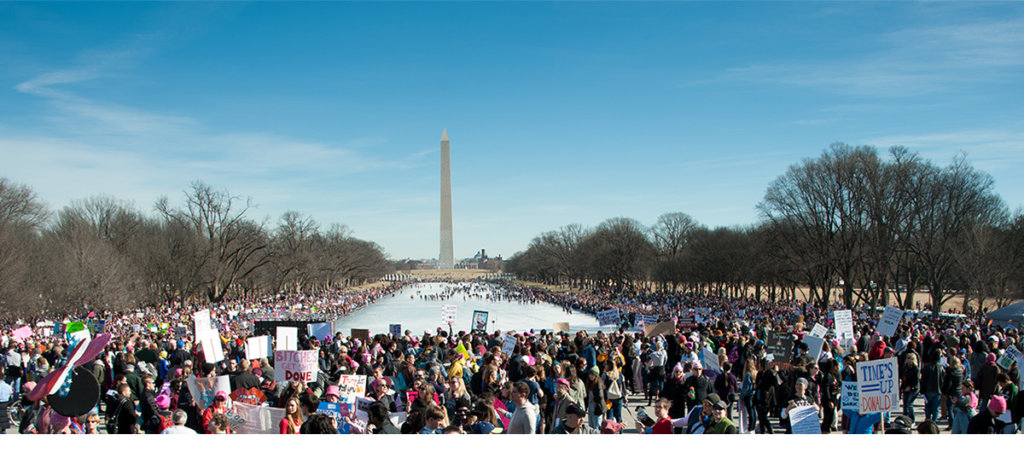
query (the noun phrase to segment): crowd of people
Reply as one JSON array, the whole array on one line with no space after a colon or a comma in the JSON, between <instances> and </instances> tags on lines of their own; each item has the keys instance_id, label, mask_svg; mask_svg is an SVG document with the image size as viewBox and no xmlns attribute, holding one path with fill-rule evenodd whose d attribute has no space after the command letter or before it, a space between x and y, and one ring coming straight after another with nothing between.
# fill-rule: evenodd
<instances>
[{"instance_id":1,"label":"crowd of people","mask_svg":"<svg viewBox=\"0 0 1024 452\"><path fill-rule=\"evenodd\" d=\"M94 360L81 366L100 382L102 397L90 411L82 416L62 416L43 398L30 401L27 396L41 380L66 364L71 346L65 334L15 339L16 324L3 330L1 366L6 377L0 385L0 403L12 408L18 433L229 434L237 430L236 397L240 390L273 408L280 418L272 433L409 434L618 434L627 431L654 434L792 433L791 414L814 408L821 433L877 434L882 433L1021 433L1024 398L1018 397L1020 362L999 359L1021 346L1019 331L961 318L904 318L894 334L885 337L876 332L877 314L869 310L854 311L854 338L841 344L832 314L840 306L823 307L791 300L759 300L704 294L643 291L579 294L531 288L509 282L490 283L492 300L545 303L593 313L612 308L621 310L621 326L608 333L538 331L514 334L514 344L503 331L444 331L356 338L339 333L319 338L300 335L298 350L316 350L318 371L312 381L285 381L275 376L273 356L247 360L245 346L256 320L283 319L299 320L343 316L405 286L406 281L375 290L348 292L338 290L225 301L221 304L177 303L125 313L87 313L59 320L81 321L112 338ZM842 382L857 381L857 363L888 358L898 360L900 408L897 412L864 414L842 406ZM219 333L225 359L210 363L190 328L193 314L207 308ZM218 391L208 403L190 388L189 379L227 376L231 390ZM648 334L634 327L642 315L677 323L672 333ZM343 375L366 376L357 401L339 388ZM806 330L817 323L827 329L820 352L809 350ZM768 337L782 335L792 340L788 353L769 353ZM630 397L645 402L634 414L635 425L625 425L623 415ZM347 405L341 417L324 411L322 403ZM924 398L924 413L914 410L917 399Z\"/></svg>"}]
</instances>

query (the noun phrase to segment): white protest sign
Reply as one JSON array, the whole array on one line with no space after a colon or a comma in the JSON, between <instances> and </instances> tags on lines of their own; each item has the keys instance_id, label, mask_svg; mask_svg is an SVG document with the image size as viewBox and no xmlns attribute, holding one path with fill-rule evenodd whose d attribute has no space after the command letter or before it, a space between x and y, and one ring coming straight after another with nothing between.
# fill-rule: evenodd
<instances>
[{"instance_id":1,"label":"white protest sign","mask_svg":"<svg viewBox=\"0 0 1024 452\"><path fill-rule=\"evenodd\" d=\"M282 382L289 382L294 381L307 383L316 381L318 369L317 350L300 351L282 350L277 350L274 354L275 362L274 371L275 377L275 381Z\"/></svg>"},{"instance_id":2,"label":"white protest sign","mask_svg":"<svg viewBox=\"0 0 1024 452\"><path fill-rule=\"evenodd\" d=\"M224 375L223 376L203 378L197 378L193 376L188 377L187 382L189 390L196 404L200 406L201 411L209 407L212 403L217 392L223 391L227 393L231 392L229 376Z\"/></svg>"},{"instance_id":3,"label":"white protest sign","mask_svg":"<svg viewBox=\"0 0 1024 452\"><path fill-rule=\"evenodd\" d=\"M246 341L246 347L245 351L246 355L246 359L251 360L267 357L270 355L271 348L270 336L249 337Z\"/></svg>"},{"instance_id":4,"label":"white protest sign","mask_svg":"<svg viewBox=\"0 0 1024 452\"><path fill-rule=\"evenodd\" d=\"M788 414L793 434L821 434L821 431L819 422L817 412L813 406L801 406L789 410Z\"/></svg>"},{"instance_id":5,"label":"white protest sign","mask_svg":"<svg viewBox=\"0 0 1024 452\"><path fill-rule=\"evenodd\" d=\"M805 335L802 340L808 347L808 355L812 357L814 360L816 362L820 360L821 354L823 349L824 339L820 337L811 335Z\"/></svg>"},{"instance_id":6,"label":"white protest sign","mask_svg":"<svg viewBox=\"0 0 1024 452\"><path fill-rule=\"evenodd\" d=\"M883 336L887 337L891 337L895 334L903 315L903 310L887 305L879 320L876 331Z\"/></svg>"},{"instance_id":7,"label":"white protest sign","mask_svg":"<svg viewBox=\"0 0 1024 452\"><path fill-rule=\"evenodd\" d=\"M452 305L442 305L441 323L444 325L453 325L456 323L457 311L457 305Z\"/></svg>"},{"instance_id":8,"label":"white protest sign","mask_svg":"<svg viewBox=\"0 0 1024 452\"><path fill-rule=\"evenodd\" d=\"M355 403L357 397L364 397L367 383L367 376L363 375L341 375L338 382L339 392L339 400L347 401L349 403Z\"/></svg>"},{"instance_id":9,"label":"white protest sign","mask_svg":"<svg viewBox=\"0 0 1024 452\"><path fill-rule=\"evenodd\" d=\"M857 411L859 407L859 395L857 382L853 381L842 381L841 398L841 410L846 410Z\"/></svg>"},{"instance_id":10,"label":"white protest sign","mask_svg":"<svg viewBox=\"0 0 1024 452\"><path fill-rule=\"evenodd\" d=\"M213 329L211 319L210 312L209 309L198 311L194 314L194 325L195 323L194 332L195 336L197 337L204 333Z\"/></svg>"},{"instance_id":11,"label":"white protest sign","mask_svg":"<svg viewBox=\"0 0 1024 452\"><path fill-rule=\"evenodd\" d=\"M612 325L618 325L620 321L618 309L611 309L603 311L597 313L597 317L599 321L599 326Z\"/></svg>"},{"instance_id":12,"label":"white protest sign","mask_svg":"<svg viewBox=\"0 0 1024 452\"><path fill-rule=\"evenodd\" d=\"M816 322L810 333L810 335L820 338L824 338L828 332L827 328Z\"/></svg>"},{"instance_id":13,"label":"white protest sign","mask_svg":"<svg viewBox=\"0 0 1024 452\"><path fill-rule=\"evenodd\" d=\"M278 326L276 330L276 350L297 350L298 342L297 328L293 327L284 327Z\"/></svg>"},{"instance_id":14,"label":"white protest sign","mask_svg":"<svg viewBox=\"0 0 1024 452\"><path fill-rule=\"evenodd\" d=\"M229 410L232 414L227 416L232 424L232 431L237 434L279 434L280 431L279 426L281 421L285 416L285 410L282 408L273 408L265 406L259 406L237 401L232 403L231 409Z\"/></svg>"},{"instance_id":15,"label":"white protest sign","mask_svg":"<svg viewBox=\"0 0 1024 452\"><path fill-rule=\"evenodd\" d=\"M1023 356L1021 352L1016 348L1012 345L1009 345L1002 355L997 361L997 364L1001 367L1005 369L1010 370L1011 366L1016 362Z\"/></svg>"},{"instance_id":16,"label":"white protest sign","mask_svg":"<svg viewBox=\"0 0 1024 452\"><path fill-rule=\"evenodd\" d=\"M209 363L216 363L225 359L222 344L219 335L216 330L208 330L200 335L197 335L196 339L201 345L204 355L205 361Z\"/></svg>"},{"instance_id":17,"label":"white protest sign","mask_svg":"<svg viewBox=\"0 0 1024 452\"><path fill-rule=\"evenodd\" d=\"M389 327L389 331L393 336L397 338L402 337L402 329L401 324L390 324Z\"/></svg>"},{"instance_id":18,"label":"white protest sign","mask_svg":"<svg viewBox=\"0 0 1024 452\"><path fill-rule=\"evenodd\" d=\"M899 389L899 378L897 358L888 358L857 363L856 368L858 383L859 402L858 411L861 415L874 413L893 412L900 410Z\"/></svg>"},{"instance_id":19,"label":"white protest sign","mask_svg":"<svg viewBox=\"0 0 1024 452\"><path fill-rule=\"evenodd\" d=\"M722 372L718 357L709 345L707 345L700 351L700 359L705 369L718 373Z\"/></svg>"},{"instance_id":20,"label":"white protest sign","mask_svg":"<svg viewBox=\"0 0 1024 452\"><path fill-rule=\"evenodd\" d=\"M848 310L843 310L841 311L835 311L834 314L835 327L840 344L845 348L849 348L853 344L854 338L852 311Z\"/></svg>"},{"instance_id":21,"label":"white protest sign","mask_svg":"<svg viewBox=\"0 0 1024 452\"><path fill-rule=\"evenodd\" d=\"M514 351L515 346L517 343L517 339L513 336L507 334L504 338L504 340L501 352L504 354L511 356Z\"/></svg>"}]
</instances>

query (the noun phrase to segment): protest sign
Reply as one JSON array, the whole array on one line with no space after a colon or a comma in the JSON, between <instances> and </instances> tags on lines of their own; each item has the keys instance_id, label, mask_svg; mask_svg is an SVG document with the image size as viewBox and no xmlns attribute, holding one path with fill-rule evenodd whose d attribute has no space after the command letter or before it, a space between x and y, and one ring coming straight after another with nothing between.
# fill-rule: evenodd
<instances>
[{"instance_id":1,"label":"protest sign","mask_svg":"<svg viewBox=\"0 0 1024 452\"><path fill-rule=\"evenodd\" d=\"M282 408L274 408L250 404L242 402L236 402L232 404L230 411L234 414L228 416L229 421L232 423L232 431L237 434L278 434L280 431L279 423L285 418L285 410Z\"/></svg>"},{"instance_id":2,"label":"protest sign","mask_svg":"<svg viewBox=\"0 0 1024 452\"><path fill-rule=\"evenodd\" d=\"M457 313L457 305L446 304L441 306L441 325L447 325L452 326L456 323Z\"/></svg>"},{"instance_id":3,"label":"protest sign","mask_svg":"<svg viewBox=\"0 0 1024 452\"><path fill-rule=\"evenodd\" d=\"M695 315L691 314L679 316L677 322L678 327L681 329L689 329L696 328L697 322Z\"/></svg>"},{"instance_id":4,"label":"protest sign","mask_svg":"<svg viewBox=\"0 0 1024 452\"><path fill-rule=\"evenodd\" d=\"M459 343L459 344L455 349L456 351L460 353L467 359L471 358L471 356L463 343Z\"/></svg>"},{"instance_id":5,"label":"protest sign","mask_svg":"<svg viewBox=\"0 0 1024 452\"><path fill-rule=\"evenodd\" d=\"M517 343L517 339L513 336L509 335L504 336L504 340L501 352L509 356L513 354L515 347Z\"/></svg>"},{"instance_id":6,"label":"protest sign","mask_svg":"<svg viewBox=\"0 0 1024 452\"><path fill-rule=\"evenodd\" d=\"M206 310L197 311L194 315L194 333L196 337L200 336L201 334L213 329L210 312L207 308Z\"/></svg>"},{"instance_id":7,"label":"protest sign","mask_svg":"<svg viewBox=\"0 0 1024 452\"><path fill-rule=\"evenodd\" d=\"M737 313L737 318L743 319L744 317L745 319L745 310L744 310L740 309L742 310L737 310L736 315Z\"/></svg>"},{"instance_id":8,"label":"protest sign","mask_svg":"<svg viewBox=\"0 0 1024 452\"><path fill-rule=\"evenodd\" d=\"M475 331L486 332L487 328L487 324L489 313L485 311L474 311L472 319L472 330Z\"/></svg>"},{"instance_id":9,"label":"protest sign","mask_svg":"<svg viewBox=\"0 0 1024 452\"><path fill-rule=\"evenodd\" d=\"M658 324L659 316L655 315L648 315L636 314L636 322L637 326L643 325L644 327L653 325Z\"/></svg>"},{"instance_id":10,"label":"protest sign","mask_svg":"<svg viewBox=\"0 0 1024 452\"><path fill-rule=\"evenodd\" d=\"M813 406L800 406L789 410L788 414L793 435L794 434L821 434L821 430L817 412Z\"/></svg>"},{"instance_id":11,"label":"protest sign","mask_svg":"<svg viewBox=\"0 0 1024 452\"><path fill-rule=\"evenodd\" d=\"M853 343L854 337L852 311L848 310L834 311L835 328L840 344L848 350Z\"/></svg>"},{"instance_id":12,"label":"protest sign","mask_svg":"<svg viewBox=\"0 0 1024 452\"><path fill-rule=\"evenodd\" d=\"M275 363L274 367L275 381L282 382L289 382L294 381L307 383L316 381L318 369L317 350L299 351L283 350L279 350L274 352Z\"/></svg>"},{"instance_id":13,"label":"protest sign","mask_svg":"<svg viewBox=\"0 0 1024 452\"><path fill-rule=\"evenodd\" d=\"M553 325L553 331L557 333L558 332L569 332L569 323L567 322L555 322Z\"/></svg>"},{"instance_id":14,"label":"protest sign","mask_svg":"<svg viewBox=\"0 0 1024 452\"><path fill-rule=\"evenodd\" d=\"M662 322L645 326L644 333L646 337L650 337L661 334L662 335L668 335L675 334L676 330L674 322L669 321L665 321L667 322Z\"/></svg>"},{"instance_id":15,"label":"protest sign","mask_svg":"<svg viewBox=\"0 0 1024 452\"><path fill-rule=\"evenodd\" d=\"M700 359L706 371L711 371L719 375L722 372L718 357L710 345L705 344L704 348L700 352Z\"/></svg>"},{"instance_id":16,"label":"protest sign","mask_svg":"<svg viewBox=\"0 0 1024 452\"><path fill-rule=\"evenodd\" d=\"M29 326L25 326L11 332L11 336L16 340L21 341L33 335L33 330Z\"/></svg>"},{"instance_id":17,"label":"protest sign","mask_svg":"<svg viewBox=\"0 0 1024 452\"><path fill-rule=\"evenodd\" d=\"M365 392L367 384L367 376L363 375L341 375L338 382L339 392L339 400L354 403L356 398L365 396Z\"/></svg>"},{"instance_id":18,"label":"protest sign","mask_svg":"<svg viewBox=\"0 0 1024 452\"><path fill-rule=\"evenodd\" d=\"M389 331L393 336L397 338L402 337L402 331L401 324L390 324L389 327Z\"/></svg>"},{"instance_id":19,"label":"protest sign","mask_svg":"<svg viewBox=\"0 0 1024 452\"><path fill-rule=\"evenodd\" d=\"M859 402L858 411L861 415L875 413L894 412L899 410L899 381L897 358L888 358L857 363L856 368L858 383Z\"/></svg>"},{"instance_id":20,"label":"protest sign","mask_svg":"<svg viewBox=\"0 0 1024 452\"><path fill-rule=\"evenodd\" d=\"M599 321L599 326L614 325L618 325L620 322L619 314L620 316L619 310L615 308L603 311L597 313L597 317Z\"/></svg>"},{"instance_id":21,"label":"protest sign","mask_svg":"<svg viewBox=\"0 0 1024 452\"><path fill-rule=\"evenodd\" d=\"M190 375L186 381L190 392L196 404L200 406L200 411L210 407L217 392L222 391L229 393L231 392L229 376L223 375L218 377L196 378Z\"/></svg>"},{"instance_id":22,"label":"protest sign","mask_svg":"<svg viewBox=\"0 0 1024 452\"><path fill-rule=\"evenodd\" d=\"M201 344L205 361L209 363L216 363L225 359L222 344L219 335L216 330L208 330L197 336L196 341Z\"/></svg>"},{"instance_id":23,"label":"protest sign","mask_svg":"<svg viewBox=\"0 0 1024 452\"><path fill-rule=\"evenodd\" d=\"M774 356L774 362L782 362L789 363L793 355L793 339L791 334L787 333L773 331L769 335L766 345L766 353Z\"/></svg>"},{"instance_id":24,"label":"protest sign","mask_svg":"<svg viewBox=\"0 0 1024 452\"><path fill-rule=\"evenodd\" d=\"M1005 369L1010 370L1011 366L1016 362L1023 356L1021 352L1016 348L1012 345L1009 345L1002 355L997 361L997 364L1001 367Z\"/></svg>"},{"instance_id":25,"label":"protest sign","mask_svg":"<svg viewBox=\"0 0 1024 452\"><path fill-rule=\"evenodd\" d=\"M239 388L229 394L233 402L242 402L254 405L260 405L268 400L266 396L260 389L254 387L249 389Z\"/></svg>"},{"instance_id":26,"label":"protest sign","mask_svg":"<svg viewBox=\"0 0 1024 452\"><path fill-rule=\"evenodd\" d=\"M876 328L876 332L885 337L890 337L894 335L903 316L904 311L892 306L886 306L883 312Z\"/></svg>"},{"instance_id":27,"label":"protest sign","mask_svg":"<svg viewBox=\"0 0 1024 452\"><path fill-rule=\"evenodd\" d=\"M321 323L317 323L307 324L307 333L310 338L316 338L319 340L323 340L328 337L333 336L332 326L331 323L325 322Z\"/></svg>"},{"instance_id":28,"label":"protest sign","mask_svg":"<svg viewBox=\"0 0 1024 452\"><path fill-rule=\"evenodd\" d=\"M824 342L823 338L811 335L805 335L802 340L808 347L808 355L813 358L815 362L819 361L822 351Z\"/></svg>"},{"instance_id":29,"label":"protest sign","mask_svg":"<svg viewBox=\"0 0 1024 452\"><path fill-rule=\"evenodd\" d=\"M298 342L297 327L286 327L278 326L276 329L276 350L297 350Z\"/></svg>"},{"instance_id":30,"label":"protest sign","mask_svg":"<svg viewBox=\"0 0 1024 452\"><path fill-rule=\"evenodd\" d=\"M71 322L67 324L66 333L70 334L75 332L82 331L86 329L84 322Z\"/></svg>"},{"instance_id":31,"label":"protest sign","mask_svg":"<svg viewBox=\"0 0 1024 452\"><path fill-rule=\"evenodd\" d=\"M816 322L811 331L810 335L820 338L824 338L828 332L827 328Z\"/></svg>"},{"instance_id":32,"label":"protest sign","mask_svg":"<svg viewBox=\"0 0 1024 452\"><path fill-rule=\"evenodd\" d=\"M335 419L339 426L343 425L345 417L341 408L343 404L327 402L320 402L316 411L316 413L324 414ZM346 407L344 411L348 411L348 407Z\"/></svg>"},{"instance_id":33,"label":"protest sign","mask_svg":"<svg viewBox=\"0 0 1024 452\"><path fill-rule=\"evenodd\" d=\"M859 408L859 393L857 387L857 382L853 381L842 381L841 398L841 410L857 411Z\"/></svg>"},{"instance_id":34,"label":"protest sign","mask_svg":"<svg viewBox=\"0 0 1024 452\"><path fill-rule=\"evenodd\" d=\"M246 346L245 351L246 355L246 359L251 360L268 357L272 348L271 345L270 336L259 336L255 337L251 337L246 340Z\"/></svg>"},{"instance_id":35,"label":"protest sign","mask_svg":"<svg viewBox=\"0 0 1024 452\"><path fill-rule=\"evenodd\" d=\"M368 340L370 336L368 329L357 329L353 328L351 331L351 336L353 339Z\"/></svg>"}]
</instances>

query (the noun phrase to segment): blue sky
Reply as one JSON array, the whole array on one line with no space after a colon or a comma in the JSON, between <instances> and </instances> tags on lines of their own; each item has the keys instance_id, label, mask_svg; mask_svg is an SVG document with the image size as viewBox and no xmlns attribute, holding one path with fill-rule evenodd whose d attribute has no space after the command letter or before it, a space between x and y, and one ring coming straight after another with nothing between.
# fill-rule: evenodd
<instances>
[{"instance_id":1,"label":"blue sky","mask_svg":"<svg viewBox=\"0 0 1024 452\"><path fill-rule=\"evenodd\" d=\"M683 211L709 226L751 224L768 184L801 158L815 157L831 143L905 145L944 166L963 150L972 164L996 177L996 189L1012 210L1024 206L1024 110L1024 4L932 2L422 3L0 3L0 176L31 186L54 209L100 193L129 200L148 214L160 194L178 203L190 181L198 179L254 200L253 217L273 226L283 211L298 210L323 224L344 223L360 238L377 241L393 259L438 255L439 139L444 127L451 137L455 255L468 258L481 248L506 257L525 248L532 237L574 222L593 227L605 219L624 215L650 225L663 213Z\"/></svg>"}]
</instances>

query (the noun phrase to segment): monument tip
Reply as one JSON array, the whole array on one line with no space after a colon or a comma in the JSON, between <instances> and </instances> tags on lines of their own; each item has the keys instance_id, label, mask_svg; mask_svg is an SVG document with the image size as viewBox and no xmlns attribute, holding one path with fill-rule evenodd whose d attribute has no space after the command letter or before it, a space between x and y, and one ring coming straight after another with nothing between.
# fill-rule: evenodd
<instances>
[{"instance_id":1,"label":"monument tip","mask_svg":"<svg viewBox=\"0 0 1024 452\"><path fill-rule=\"evenodd\" d=\"M443 131L441 139L443 141L447 141L449 140L447 135L446 128Z\"/></svg>"}]
</instances>

